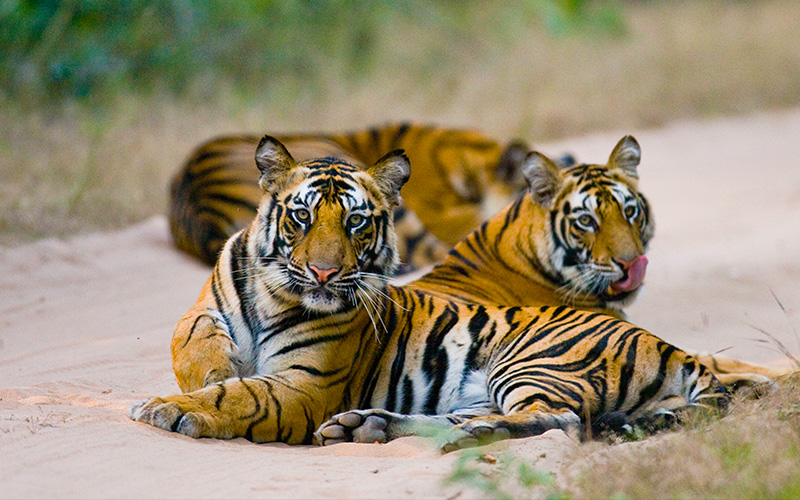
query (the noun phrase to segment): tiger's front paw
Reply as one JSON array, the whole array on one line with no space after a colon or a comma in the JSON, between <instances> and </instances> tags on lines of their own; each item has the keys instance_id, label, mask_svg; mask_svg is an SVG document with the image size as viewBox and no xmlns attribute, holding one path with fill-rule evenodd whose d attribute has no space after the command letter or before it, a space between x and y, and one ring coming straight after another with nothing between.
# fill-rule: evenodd
<instances>
[{"instance_id":1,"label":"tiger's front paw","mask_svg":"<svg viewBox=\"0 0 800 500\"><path fill-rule=\"evenodd\" d=\"M129 416L132 420L149 424L168 431L177 432L194 438L205 437L216 437L220 438L227 437L212 425L215 418L197 405L185 400L186 396L173 396L164 398L154 398L136 403L129 408Z\"/></svg>"},{"instance_id":2,"label":"tiger's front paw","mask_svg":"<svg viewBox=\"0 0 800 500\"><path fill-rule=\"evenodd\" d=\"M501 440L508 439L512 436L508 428L501 426L496 422L481 420L471 420L452 428L441 447L442 451L447 453L461 449L466 448L484 445Z\"/></svg>"},{"instance_id":3,"label":"tiger's front paw","mask_svg":"<svg viewBox=\"0 0 800 500\"><path fill-rule=\"evenodd\" d=\"M389 413L382 410L373 409L371 410L353 410L335 415L321 425L314 434L314 444L324 446L346 442L373 443L384 443L389 440L386 431L391 417Z\"/></svg>"}]
</instances>

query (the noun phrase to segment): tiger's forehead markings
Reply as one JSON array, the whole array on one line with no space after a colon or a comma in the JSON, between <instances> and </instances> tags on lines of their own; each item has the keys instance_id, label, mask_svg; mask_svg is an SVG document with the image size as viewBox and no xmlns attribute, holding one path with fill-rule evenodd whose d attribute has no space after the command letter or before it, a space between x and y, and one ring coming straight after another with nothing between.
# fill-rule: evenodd
<instances>
[{"instance_id":1,"label":"tiger's forehead markings","mask_svg":"<svg viewBox=\"0 0 800 500\"><path fill-rule=\"evenodd\" d=\"M565 169L565 173L570 177L576 180L577 183L581 185L580 192L587 192L593 189L601 190L613 186L617 183L615 179L609 177L606 167L597 165L581 164Z\"/></svg>"},{"instance_id":2,"label":"tiger's forehead markings","mask_svg":"<svg viewBox=\"0 0 800 500\"><path fill-rule=\"evenodd\" d=\"M565 169L565 173L582 187L570 198L574 206L582 207L588 210L596 210L602 205L616 201L624 204L631 196L628 189L617 180L609 176L606 166L582 164Z\"/></svg>"},{"instance_id":3,"label":"tiger's forehead markings","mask_svg":"<svg viewBox=\"0 0 800 500\"><path fill-rule=\"evenodd\" d=\"M362 196L358 196L359 184L353 174L360 172L357 168L336 158L320 158L303 165L309 170L303 190L295 196L295 200L304 202L306 206L312 206L321 200L330 203L338 203L349 209L358 204Z\"/></svg>"}]
</instances>

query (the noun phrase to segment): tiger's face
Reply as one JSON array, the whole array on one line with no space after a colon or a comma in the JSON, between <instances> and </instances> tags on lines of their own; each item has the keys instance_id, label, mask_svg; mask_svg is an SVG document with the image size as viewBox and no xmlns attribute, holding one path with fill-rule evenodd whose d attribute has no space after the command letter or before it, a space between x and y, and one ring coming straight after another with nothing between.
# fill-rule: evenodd
<instances>
[{"instance_id":1,"label":"tiger's face","mask_svg":"<svg viewBox=\"0 0 800 500\"><path fill-rule=\"evenodd\" d=\"M632 301L643 283L647 264L646 251L654 232L654 224L647 200L637 189L638 177L636 170L640 160L640 148L634 137L626 136L617 144L606 165L577 165L561 169L541 154L533 153L524 168L530 183L532 197L548 211L548 258L553 271L557 274L566 298L586 294L596 296L621 307Z\"/></svg>"},{"instance_id":2,"label":"tiger's face","mask_svg":"<svg viewBox=\"0 0 800 500\"><path fill-rule=\"evenodd\" d=\"M277 140L265 136L257 151L256 160L262 173L260 182L267 194L259 209L259 241L253 250L258 256L263 281L270 291L288 301L298 302L311 312L333 312L362 303L368 308L372 307L374 298L398 264L396 241L392 220L392 210L399 198L399 190L409 176L410 167L407 159L400 150L388 154L365 172L339 158L323 158L297 163Z\"/></svg>"}]
</instances>

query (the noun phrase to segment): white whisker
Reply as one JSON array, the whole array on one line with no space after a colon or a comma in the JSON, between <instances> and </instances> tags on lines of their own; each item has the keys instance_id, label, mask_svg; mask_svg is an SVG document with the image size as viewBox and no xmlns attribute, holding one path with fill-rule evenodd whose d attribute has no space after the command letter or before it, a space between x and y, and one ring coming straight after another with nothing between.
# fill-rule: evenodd
<instances>
[{"instance_id":1,"label":"white whisker","mask_svg":"<svg viewBox=\"0 0 800 500\"><path fill-rule=\"evenodd\" d=\"M365 304L369 303L379 320L383 327L384 332L388 334L388 330L385 325L382 318L382 311L383 307L378 302L374 296L369 292L369 288L365 290L361 285L368 285L368 283L362 281L356 280L355 283L361 293L362 299L366 299Z\"/></svg>"},{"instance_id":2,"label":"white whisker","mask_svg":"<svg viewBox=\"0 0 800 500\"><path fill-rule=\"evenodd\" d=\"M361 279L361 283L368 287L372 291L378 294L388 300L394 304L399 308L405 311L409 311L410 310L402 306L394 300L382 290L378 288L366 281L362 280Z\"/></svg>"}]
</instances>

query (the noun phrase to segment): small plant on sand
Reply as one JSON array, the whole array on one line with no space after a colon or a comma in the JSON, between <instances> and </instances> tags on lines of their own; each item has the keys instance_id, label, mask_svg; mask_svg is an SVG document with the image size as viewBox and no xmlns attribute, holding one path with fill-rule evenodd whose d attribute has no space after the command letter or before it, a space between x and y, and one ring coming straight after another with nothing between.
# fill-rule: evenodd
<instances>
[{"instance_id":1,"label":"small plant on sand","mask_svg":"<svg viewBox=\"0 0 800 500\"><path fill-rule=\"evenodd\" d=\"M549 500L566 500L571 498L569 494L559 489L552 474L534 469L529 463L509 452L504 452L497 455L486 453L480 448L474 448L461 451L452 471L444 480L444 484L448 486L459 485L478 490L487 497L500 500L511 500L523 496L529 496L535 493L537 497L545 498Z\"/></svg>"}]
</instances>

